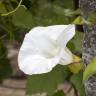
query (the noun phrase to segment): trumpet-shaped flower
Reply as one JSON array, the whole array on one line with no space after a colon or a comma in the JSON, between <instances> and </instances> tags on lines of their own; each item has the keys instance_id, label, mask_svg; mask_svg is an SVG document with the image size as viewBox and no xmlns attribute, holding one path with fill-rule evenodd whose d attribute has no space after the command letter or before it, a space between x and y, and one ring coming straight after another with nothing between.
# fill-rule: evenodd
<instances>
[{"instance_id":1,"label":"trumpet-shaped flower","mask_svg":"<svg viewBox=\"0 0 96 96\"><path fill-rule=\"evenodd\" d=\"M38 74L45 73L51 71L53 67L54 67L58 64L65 65L69 64L73 62L73 56L69 49L66 46L66 45L71 38L75 35L75 26L73 25L51 25L53 26L41 27L37 27L33 28L30 32L25 35L25 38L19 52L18 59L19 68L26 74L32 75L33 74Z\"/></svg>"}]
</instances>

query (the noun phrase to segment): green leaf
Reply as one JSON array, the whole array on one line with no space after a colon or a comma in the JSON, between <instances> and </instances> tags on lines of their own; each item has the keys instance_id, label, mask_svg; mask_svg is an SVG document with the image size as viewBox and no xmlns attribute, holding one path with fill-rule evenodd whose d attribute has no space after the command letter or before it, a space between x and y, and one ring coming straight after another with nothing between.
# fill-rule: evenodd
<instances>
[{"instance_id":1,"label":"green leaf","mask_svg":"<svg viewBox=\"0 0 96 96\"><path fill-rule=\"evenodd\" d=\"M74 11L75 10L69 9L65 9L63 13L65 14L65 16L71 17L76 15L80 15L81 13L81 11L78 7L78 9Z\"/></svg>"},{"instance_id":2,"label":"green leaf","mask_svg":"<svg viewBox=\"0 0 96 96\"><path fill-rule=\"evenodd\" d=\"M86 20L81 16L79 16L71 23L79 25L87 24L90 24L90 22Z\"/></svg>"},{"instance_id":3,"label":"green leaf","mask_svg":"<svg viewBox=\"0 0 96 96\"><path fill-rule=\"evenodd\" d=\"M94 58L93 59L90 64L88 64L83 74L83 81L89 80L87 79L92 75L96 73L96 57Z\"/></svg>"},{"instance_id":4,"label":"green leaf","mask_svg":"<svg viewBox=\"0 0 96 96\"><path fill-rule=\"evenodd\" d=\"M73 18L71 17L69 17L67 18L64 13L64 9L72 9L70 10L74 9L74 2L73 0L67 1L69 0L61 0L63 1L57 0L30 0L32 4L31 8L31 12L34 14L35 22L36 24L40 26L42 25L46 26L47 25L62 24L69 24L72 20L73 22ZM28 1L29 0L25 0L24 2ZM43 5L45 6L42 6Z\"/></svg>"},{"instance_id":5,"label":"green leaf","mask_svg":"<svg viewBox=\"0 0 96 96\"><path fill-rule=\"evenodd\" d=\"M89 13L88 20L91 24L96 24L96 11L93 11L90 15Z\"/></svg>"},{"instance_id":6,"label":"green leaf","mask_svg":"<svg viewBox=\"0 0 96 96\"><path fill-rule=\"evenodd\" d=\"M76 74L80 72L78 71L81 71L83 68L83 64L81 63L72 63L74 64L69 64L68 67L72 73Z\"/></svg>"},{"instance_id":7,"label":"green leaf","mask_svg":"<svg viewBox=\"0 0 96 96\"><path fill-rule=\"evenodd\" d=\"M81 58L77 56L74 56L74 63L68 65L69 70L73 73L76 74L80 72L83 68L83 64L79 61L81 61Z\"/></svg>"},{"instance_id":8,"label":"green leaf","mask_svg":"<svg viewBox=\"0 0 96 96\"><path fill-rule=\"evenodd\" d=\"M83 82L82 83L83 76L82 72L80 72L77 74L72 75L71 79L70 79L72 84L74 85L76 89L80 94L80 96L86 96L85 93Z\"/></svg>"},{"instance_id":9,"label":"green leaf","mask_svg":"<svg viewBox=\"0 0 96 96\"><path fill-rule=\"evenodd\" d=\"M58 0L54 0L54 4L60 6L62 6L67 9L67 8L74 9L74 1L72 0L68 1L70 0L64 0L60 1Z\"/></svg>"},{"instance_id":10,"label":"green leaf","mask_svg":"<svg viewBox=\"0 0 96 96\"><path fill-rule=\"evenodd\" d=\"M59 91L57 92L52 96L65 96L64 92L63 91Z\"/></svg>"},{"instance_id":11,"label":"green leaf","mask_svg":"<svg viewBox=\"0 0 96 96\"><path fill-rule=\"evenodd\" d=\"M7 11L4 4L0 1L0 15L2 13L6 13Z\"/></svg>"},{"instance_id":12,"label":"green leaf","mask_svg":"<svg viewBox=\"0 0 96 96\"><path fill-rule=\"evenodd\" d=\"M72 13L75 15L81 15L81 11L79 7L78 9L77 9Z\"/></svg>"},{"instance_id":13,"label":"green leaf","mask_svg":"<svg viewBox=\"0 0 96 96\"><path fill-rule=\"evenodd\" d=\"M75 52L79 53L82 53L82 45L83 35L84 33L77 31L76 34L72 40L68 43L68 47L72 52L77 53Z\"/></svg>"},{"instance_id":14,"label":"green leaf","mask_svg":"<svg viewBox=\"0 0 96 96\"><path fill-rule=\"evenodd\" d=\"M26 7L23 5L21 6L20 6L18 10L14 13L12 20L14 24L15 25L20 27L29 28L30 29L34 23L34 22L31 12L30 14L30 10L29 12Z\"/></svg>"},{"instance_id":15,"label":"green leaf","mask_svg":"<svg viewBox=\"0 0 96 96\"><path fill-rule=\"evenodd\" d=\"M47 92L49 96L53 96L52 95L56 90L58 84L63 82L68 76L70 73L66 67L59 65L57 65L51 72L39 75L36 75L28 76L27 85L27 94L30 95L37 93Z\"/></svg>"},{"instance_id":16,"label":"green leaf","mask_svg":"<svg viewBox=\"0 0 96 96\"><path fill-rule=\"evenodd\" d=\"M73 22L73 24L82 25L86 22L84 20L83 17L79 16L78 16Z\"/></svg>"},{"instance_id":17,"label":"green leaf","mask_svg":"<svg viewBox=\"0 0 96 96\"><path fill-rule=\"evenodd\" d=\"M16 2L17 3L19 1L15 0L11 0L12 2Z\"/></svg>"}]
</instances>

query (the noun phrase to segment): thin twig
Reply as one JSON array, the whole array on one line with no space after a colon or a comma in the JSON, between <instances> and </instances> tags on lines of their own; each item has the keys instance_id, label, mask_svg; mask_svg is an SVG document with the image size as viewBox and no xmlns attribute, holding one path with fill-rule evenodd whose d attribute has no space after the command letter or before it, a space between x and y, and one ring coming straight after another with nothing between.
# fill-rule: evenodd
<instances>
[{"instance_id":1,"label":"thin twig","mask_svg":"<svg viewBox=\"0 0 96 96\"><path fill-rule=\"evenodd\" d=\"M7 13L1 14L1 16L7 16L17 11L19 7L20 7L23 0L20 0L20 1L17 7L13 10Z\"/></svg>"},{"instance_id":2,"label":"thin twig","mask_svg":"<svg viewBox=\"0 0 96 96\"><path fill-rule=\"evenodd\" d=\"M8 34L6 34L2 36L1 35L0 40L4 39L7 35Z\"/></svg>"}]
</instances>

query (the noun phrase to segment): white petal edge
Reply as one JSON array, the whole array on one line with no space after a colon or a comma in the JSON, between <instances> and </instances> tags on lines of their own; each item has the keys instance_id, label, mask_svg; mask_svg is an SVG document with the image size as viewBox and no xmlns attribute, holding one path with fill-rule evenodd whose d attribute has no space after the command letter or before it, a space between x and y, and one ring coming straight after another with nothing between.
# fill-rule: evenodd
<instances>
[{"instance_id":1,"label":"white petal edge","mask_svg":"<svg viewBox=\"0 0 96 96\"><path fill-rule=\"evenodd\" d=\"M51 71L53 67L55 67L58 63L60 58L59 57L55 57L50 59L46 59L46 58L40 55L32 55L30 56L29 56L25 59L23 61L19 59L18 62L19 60L19 67L24 73L29 75L36 74L46 73ZM24 56L21 57L24 58ZM19 57L21 56L20 54Z\"/></svg>"},{"instance_id":2,"label":"white petal edge","mask_svg":"<svg viewBox=\"0 0 96 96\"><path fill-rule=\"evenodd\" d=\"M57 41L58 41L60 45L61 43L61 45L64 49L66 45L69 41L70 40L72 39L75 34L75 25L71 25L71 24L67 26L67 29L66 27L58 37Z\"/></svg>"},{"instance_id":3,"label":"white petal edge","mask_svg":"<svg viewBox=\"0 0 96 96\"><path fill-rule=\"evenodd\" d=\"M38 36L36 35L40 36L45 34L46 35L50 37L55 40L58 38L59 35L60 37L66 28L70 29L68 28L71 24L68 25L56 25L46 26L44 27L40 26L36 27L30 30L28 34L30 34L31 38L33 36Z\"/></svg>"},{"instance_id":4,"label":"white petal edge","mask_svg":"<svg viewBox=\"0 0 96 96\"><path fill-rule=\"evenodd\" d=\"M66 47L65 46L65 50L63 47L60 53L60 59L59 64L63 65L67 65L73 62L73 55L70 50Z\"/></svg>"}]
</instances>

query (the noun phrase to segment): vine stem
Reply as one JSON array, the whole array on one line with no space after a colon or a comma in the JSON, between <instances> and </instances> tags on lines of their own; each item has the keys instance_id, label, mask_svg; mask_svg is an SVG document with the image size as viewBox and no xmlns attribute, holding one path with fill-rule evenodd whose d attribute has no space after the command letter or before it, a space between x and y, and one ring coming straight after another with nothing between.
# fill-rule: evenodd
<instances>
[{"instance_id":1,"label":"vine stem","mask_svg":"<svg viewBox=\"0 0 96 96\"><path fill-rule=\"evenodd\" d=\"M1 16L7 16L17 11L18 9L21 5L23 0L20 0L20 1L17 7L13 10L7 13L1 14Z\"/></svg>"}]
</instances>

